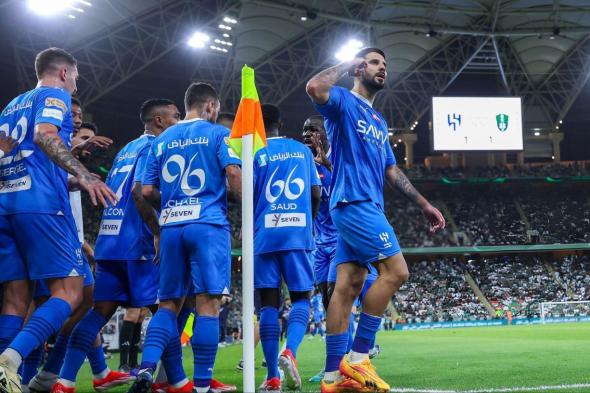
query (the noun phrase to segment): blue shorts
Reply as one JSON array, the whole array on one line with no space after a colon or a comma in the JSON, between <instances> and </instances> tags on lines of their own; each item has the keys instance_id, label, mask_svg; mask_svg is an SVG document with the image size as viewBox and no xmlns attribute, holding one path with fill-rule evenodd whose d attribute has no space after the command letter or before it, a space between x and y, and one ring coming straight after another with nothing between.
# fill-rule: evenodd
<instances>
[{"instance_id":1,"label":"blue shorts","mask_svg":"<svg viewBox=\"0 0 590 393\"><path fill-rule=\"evenodd\" d=\"M343 263L352 262L365 266L390 257L400 252L400 247L394 232L383 211L373 201L359 201L361 202L341 203L331 211L331 217L338 231L335 261L336 265Z\"/></svg>"},{"instance_id":2,"label":"blue shorts","mask_svg":"<svg viewBox=\"0 0 590 393\"><path fill-rule=\"evenodd\" d=\"M311 258L311 251L303 250L288 250L275 252L260 254L254 256L254 282L255 288L281 288L281 277L286 283L289 291L309 291L313 289L314 277Z\"/></svg>"},{"instance_id":3,"label":"blue shorts","mask_svg":"<svg viewBox=\"0 0 590 393\"><path fill-rule=\"evenodd\" d=\"M317 246L317 248L312 252L312 256L314 264L314 270L315 284L317 285L328 281L328 276L330 265L333 260L335 256L336 246Z\"/></svg>"},{"instance_id":4,"label":"blue shorts","mask_svg":"<svg viewBox=\"0 0 590 393\"><path fill-rule=\"evenodd\" d=\"M158 275L159 267L150 260L96 260L96 273L94 295L95 302L108 301L116 302L123 306L134 307L142 307L156 304L158 292Z\"/></svg>"},{"instance_id":5,"label":"blue shorts","mask_svg":"<svg viewBox=\"0 0 590 393\"><path fill-rule=\"evenodd\" d=\"M45 280L35 280L35 290L33 298L35 299L41 297L50 297L50 291ZM85 254L83 252L84 270L84 288L89 286L94 285L94 278L91 267Z\"/></svg>"},{"instance_id":6,"label":"blue shorts","mask_svg":"<svg viewBox=\"0 0 590 393\"><path fill-rule=\"evenodd\" d=\"M189 294L189 290L196 294L206 293L213 295L230 294L231 264L231 245L229 227L202 223L193 223L184 225L163 227L161 232L160 253L160 299L164 300L180 298Z\"/></svg>"},{"instance_id":7,"label":"blue shorts","mask_svg":"<svg viewBox=\"0 0 590 393\"><path fill-rule=\"evenodd\" d=\"M82 252L73 217L69 215L60 215L33 213L18 213L20 214L4 215L0 216L0 282L19 280L31 280L82 276L84 272L84 264L82 258Z\"/></svg>"},{"instance_id":8,"label":"blue shorts","mask_svg":"<svg viewBox=\"0 0 590 393\"><path fill-rule=\"evenodd\" d=\"M319 313L314 312L313 315L314 319L314 323L316 323L317 324L322 322L324 318L325 317L323 312L317 312Z\"/></svg>"}]
</instances>

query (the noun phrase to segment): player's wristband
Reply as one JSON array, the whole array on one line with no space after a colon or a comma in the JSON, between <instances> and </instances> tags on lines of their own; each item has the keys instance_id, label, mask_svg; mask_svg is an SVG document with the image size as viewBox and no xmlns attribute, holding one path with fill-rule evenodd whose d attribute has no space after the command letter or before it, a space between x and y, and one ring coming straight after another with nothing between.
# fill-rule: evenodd
<instances>
[{"instance_id":1,"label":"player's wristband","mask_svg":"<svg viewBox=\"0 0 590 393\"><path fill-rule=\"evenodd\" d=\"M0 159L2 159L3 158L5 154L3 150L0 149Z\"/></svg>"}]
</instances>

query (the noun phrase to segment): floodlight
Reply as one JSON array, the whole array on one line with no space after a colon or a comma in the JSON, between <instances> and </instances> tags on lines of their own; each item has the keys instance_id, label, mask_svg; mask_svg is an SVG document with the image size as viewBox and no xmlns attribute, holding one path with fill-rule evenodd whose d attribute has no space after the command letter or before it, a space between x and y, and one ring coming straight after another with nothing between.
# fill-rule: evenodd
<instances>
[{"instance_id":1,"label":"floodlight","mask_svg":"<svg viewBox=\"0 0 590 393\"><path fill-rule=\"evenodd\" d=\"M352 60L358 51L362 48L363 44L361 41L355 39L351 39L344 45L341 48L335 55L336 58L341 61L347 61Z\"/></svg>"},{"instance_id":2,"label":"floodlight","mask_svg":"<svg viewBox=\"0 0 590 393\"><path fill-rule=\"evenodd\" d=\"M68 9L72 7L73 0L28 0L28 7L34 12L44 16L49 16L58 14L63 12Z\"/></svg>"},{"instance_id":3,"label":"floodlight","mask_svg":"<svg viewBox=\"0 0 590 393\"><path fill-rule=\"evenodd\" d=\"M194 48L203 48L205 45L210 39L210 38L207 34L200 32L195 32L190 38L188 42L188 45Z\"/></svg>"},{"instance_id":4,"label":"floodlight","mask_svg":"<svg viewBox=\"0 0 590 393\"><path fill-rule=\"evenodd\" d=\"M226 23L236 24L237 22L237 20L230 17L224 17L223 20Z\"/></svg>"}]
</instances>

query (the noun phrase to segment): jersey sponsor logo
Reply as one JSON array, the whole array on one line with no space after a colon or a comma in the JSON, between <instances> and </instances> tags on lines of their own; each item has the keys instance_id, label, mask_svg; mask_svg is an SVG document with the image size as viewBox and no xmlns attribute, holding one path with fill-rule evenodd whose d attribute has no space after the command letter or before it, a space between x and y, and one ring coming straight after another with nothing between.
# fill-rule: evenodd
<instances>
[{"instance_id":1,"label":"jersey sponsor logo","mask_svg":"<svg viewBox=\"0 0 590 393\"><path fill-rule=\"evenodd\" d=\"M15 192L27 190L31 188L32 181L30 175L26 175L26 176L16 179L0 181L0 194L5 193ZM8 168L13 170L14 168Z\"/></svg>"},{"instance_id":2,"label":"jersey sponsor logo","mask_svg":"<svg viewBox=\"0 0 590 393\"><path fill-rule=\"evenodd\" d=\"M42 112L42 117L45 117L54 118L60 121L63 121L63 113L61 110L57 109L49 108L45 108Z\"/></svg>"},{"instance_id":3,"label":"jersey sponsor logo","mask_svg":"<svg viewBox=\"0 0 590 393\"><path fill-rule=\"evenodd\" d=\"M196 205L182 206L178 206L170 208L163 209L161 213L159 221L160 225L175 223L198 219L200 217L201 203Z\"/></svg>"},{"instance_id":4,"label":"jersey sponsor logo","mask_svg":"<svg viewBox=\"0 0 590 393\"><path fill-rule=\"evenodd\" d=\"M67 112L67 105L61 100L57 98L51 97L47 97L45 101L45 106L48 107L56 107L60 108L63 112Z\"/></svg>"},{"instance_id":5,"label":"jersey sponsor logo","mask_svg":"<svg viewBox=\"0 0 590 393\"><path fill-rule=\"evenodd\" d=\"M104 219L101 223L100 231L99 232L99 237L100 235L111 236L115 236L119 235L122 223L122 220Z\"/></svg>"},{"instance_id":6,"label":"jersey sponsor logo","mask_svg":"<svg viewBox=\"0 0 590 393\"><path fill-rule=\"evenodd\" d=\"M366 136L370 136L374 139L380 141L382 145L387 141L388 137L388 132L381 129L372 124L368 124L365 120L357 120L357 127L356 131Z\"/></svg>"},{"instance_id":7,"label":"jersey sponsor logo","mask_svg":"<svg viewBox=\"0 0 590 393\"><path fill-rule=\"evenodd\" d=\"M306 213L275 213L273 214L265 214L265 228L290 227L306 227Z\"/></svg>"},{"instance_id":8,"label":"jersey sponsor logo","mask_svg":"<svg viewBox=\"0 0 590 393\"><path fill-rule=\"evenodd\" d=\"M277 161L282 161L293 158L301 159L305 159L305 157L304 153L300 152L288 152L284 153L278 153L268 157L269 161L273 162L279 160Z\"/></svg>"},{"instance_id":9,"label":"jersey sponsor logo","mask_svg":"<svg viewBox=\"0 0 590 393\"><path fill-rule=\"evenodd\" d=\"M20 103L15 105L11 107L6 108L1 114L1 116L8 116L15 112L26 109L30 108L33 106L33 102L29 100L24 103Z\"/></svg>"},{"instance_id":10,"label":"jersey sponsor logo","mask_svg":"<svg viewBox=\"0 0 590 393\"><path fill-rule=\"evenodd\" d=\"M168 143L167 148L170 149L176 149L178 148L183 149L190 146L197 145L208 145L209 141L208 137L195 137L197 138L192 138L181 140L173 140L172 142Z\"/></svg>"}]
</instances>

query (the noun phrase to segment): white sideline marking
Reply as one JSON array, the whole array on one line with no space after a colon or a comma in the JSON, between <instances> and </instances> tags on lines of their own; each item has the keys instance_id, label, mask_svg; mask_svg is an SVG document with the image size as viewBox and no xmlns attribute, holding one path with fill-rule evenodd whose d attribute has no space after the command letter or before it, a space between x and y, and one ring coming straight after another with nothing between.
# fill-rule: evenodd
<instances>
[{"instance_id":1,"label":"white sideline marking","mask_svg":"<svg viewBox=\"0 0 590 393\"><path fill-rule=\"evenodd\" d=\"M470 390L450 390L428 389L400 388L393 388L389 391L397 393L499 393L522 392L532 392L553 390L572 389L590 388L590 384L571 384L567 385L556 385L552 386L546 385L534 387L518 387L498 388L494 388Z\"/></svg>"}]
</instances>

